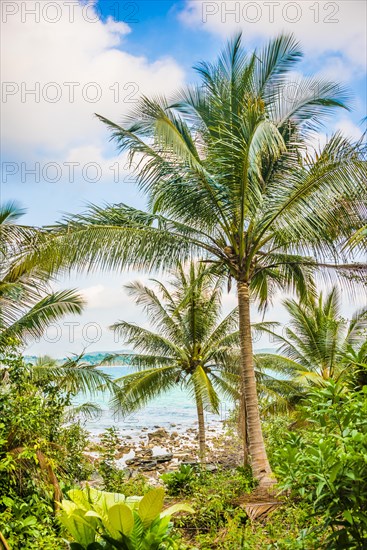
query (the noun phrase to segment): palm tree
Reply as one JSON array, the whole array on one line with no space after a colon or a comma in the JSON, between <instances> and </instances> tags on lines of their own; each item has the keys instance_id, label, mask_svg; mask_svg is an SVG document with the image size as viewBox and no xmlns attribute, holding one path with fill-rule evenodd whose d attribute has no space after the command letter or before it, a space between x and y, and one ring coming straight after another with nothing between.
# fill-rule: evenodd
<instances>
[{"instance_id":1,"label":"palm tree","mask_svg":"<svg viewBox=\"0 0 367 550\"><path fill-rule=\"evenodd\" d=\"M170 268L180 261L199 256L209 262L237 284L241 354L241 393L242 415L246 420L253 473L263 483L270 482L270 470L262 434L254 369L251 333L250 300L256 301L260 308L265 308L275 291L297 290L301 298L314 291L313 275L315 270L358 275L366 268L364 263L348 265L352 258L347 247L340 256L341 248L347 239L365 223L366 204L363 200L366 167L361 154L362 144L352 144L338 133L332 136L322 150L311 153L307 144L312 134L335 109L346 107L347 94L339 85L310 78L293 81L298 92L292 100L284 92L290 80L289 73L303 54L293 36L280 36L258 51L248 55L241 46L241 36L237 36L227 47L215 64L201 63L197 68L201 81L198 86L185 89L171 101L164 98L142 98L124 124L120 125L100 116L101 121L109 127L120 151L128 151L138 186L147 195L147 212L123 204L101 207L92 205L85 214L67 217L55 230L51 239L45 235L38 244L37 252L24 261L29 264L44 261L55 270L66 264L85 269L145 269Z\"/></svg>"},{"instance_id":2,"label":"palm tree","mask_svg":"<svg viewBox=\"0 0 367 550\"><path fill-rule=\"evenodd\" d=\"M226 366L230 360L231 349L238 341L238 313L236 309L220 320L222 282L218 279L214 282L211 272L204 265L192 263L186 271L180 264L175 271L168 287L155 279L156 291L138 282L126 286L128 293L135 298L136 303L143 307L155 331L150 330L125 321L119 321L111 327L118 336L125 338L126 344L135 346L136 354L120 354L113 357L115 361L128 356L130 365L136 368L135 372L114 381L121 386L121 392L115 395L113 402L116 409L123 413L130 413L142 407L155 397L177 385L187 389L195 400L197 410L200 458L203 462L206 453L204 411L218 413L220 400L218 392L235 399L238 398L236 375L226 371ZM111 361L111 356L105 360Z\"/></svg>"},{"instance_id":3,"label":"palm tree","mask_svg":"<svg viewBox=\"0 0 367 550\"><path fill-rule=\"evenodd\" d=\"M290 318L289 324L280 333L268 327L264 328L280 346L277 354L262 354L257 356L257 364L264 369L268 369L286 376L295 382L299 389L298 395L304 394L310 386L323 385L327 380L332 379L336 380L352 373L357 377L360 369L366 368L367 334L367 306L355 312L350 321L345 320L341 315L340 307L341 303L339 290L335 287L325 296L321 292L318 297L310 297L306 303L299 303L294 300L288 299L283 302L285 308Z\"/></svg>"},{"instance_id":4,"label":"palm tree","mask_svg":"<svg viewBox=\"0 0 367 550\"><path fill-rule=\"evenodd\" d=\"M72 290L59 291L50 293L45 278L45 274L39 271L30 272L25 269L19 271L15 274L12 270L15 259L25 251L30 249L37 238L37 230L32 227L20 225L15 222L25 213L15 202L8 202L0 207L0 256L1 260L0 275L0 351L4 350L11 341L23 345L30 339L40 338L49 324L68 314L81 314L84 304L82 297Z\"/></svg>"}]
</instances>

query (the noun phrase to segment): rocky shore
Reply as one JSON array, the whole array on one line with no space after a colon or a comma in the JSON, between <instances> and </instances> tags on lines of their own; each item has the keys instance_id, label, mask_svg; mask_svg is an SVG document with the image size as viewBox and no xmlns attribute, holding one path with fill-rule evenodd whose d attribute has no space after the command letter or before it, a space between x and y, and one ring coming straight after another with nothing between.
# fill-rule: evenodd
<instances>
[{"instance_id":1,"label":"rocky shore","mask_svg":"<svg viewBox=\"0 0 367 550\"><path fill-rule=\"evenodd\" d=\"M134 438L130 435L124 435L123 431L120 432L121 444L117 449L115 459L116 466L124 470L128 479L139 473L144 473L151 482L157 481L162 473L177 471L182 464L198 465L198 434L197 429L192 427L180 432L175 430L174 424L171 431L156 425L153 432L143 428L140 435ZM232 467L240 463L241 450L237 437L223 427L209 427L206 434L207 444L206 466L208 470L215 470L219 467ZM98 448L100 438L96 438L85 453L93 461L98 459L99 455Z\"/></svg>"}]
</instances>

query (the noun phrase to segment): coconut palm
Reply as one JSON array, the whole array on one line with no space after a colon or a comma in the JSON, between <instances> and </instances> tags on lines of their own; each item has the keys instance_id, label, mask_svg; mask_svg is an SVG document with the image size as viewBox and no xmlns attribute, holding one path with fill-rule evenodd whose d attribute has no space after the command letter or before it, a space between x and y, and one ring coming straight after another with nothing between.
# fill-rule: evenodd
<instances>
[{"instance_id":1,"label":"coconut palm","mask_svg":"<svg viewBox=\"0 0 367 550\"><path fill-rule=\"evenodd\" d=\"M346 240L365 223L366 206L362 199L366 171L360 144L352 144L338 133L332 136L321 151L311 152L307 145L312 134L337 107L346 107L347 95L340 85L311 78L291 82L298 92L291 100L285 91L290 80L289 73L303 54L293 36L280 36L258 51L248 54L241 45L241 37L237 36L227 47L215 64L201 63L197 68L201 81L198 86L185 89L174 99L142 97L124 124L119 125L103 117L99 117L110 129L120 151L128 152L139 188L147 195L147 212L123 204L101 207L92 205L85 214L68 217L56 228L52 239L45 238L38 244L37 254L27 258L28 263L44 261L55 269L67 264L84 269L145 269L167 268L193 257L200 257L211 263L237 285L241 355L241 393L242 415L246 420L253 474L265 483L269 481L270 470L262 434L254 369L251 333L250 299L264 309L277 289L283 292L297 290L301 298L314 291L313 273L319 269L359 275L366 267L361 263L350 266L351 256L348 248L339 253Z\"/></svg>"},{"instance_id":2,"label":"coconut palm","mask_svg":"<svg viewBox=\"0 0 367 550\"><path fill-rule=\"evenodd\" d=\"M0 350L4 349L10 342L24 344L31 339L39 338L51 323L68 314L80 314L85 303L82 297L72 290L64 290L50 293L44 275L38 270L31 272L25 269L19 271L15 274L12 270L15 260L18 256L31 248L33 243L37 238L37 229L31 227L17 224L18 219L26 212L13 202L8 202L0 207L0 256L1 260L0 275Z\"/></svg>"},{"instance_id":3,"label":"coconut palm","mask_svg":"<svg viewBox=\"0 0 367 550\"><path fill-rule=\"evenodd\" d=\"M168 286L154 279L156 290L146 286L139 282L135 282L125 287L137 304L143 306L154 331L125 321L119 321L111 327L119 337L123 337L128 345L133 345L137 353L112 356L115 361L128 357L130 366L135 367L136 372L116 379L115 383L121 386L121 392L115 394L113 401L114 407L123 414L133 412L147 404L150 400L177 385L188 390L195 401L197 410L200 457L204 461L205 453L205 411L219 413L220 400L218 392L231 398L238 398L237 385L237 375L226 371L226 366L229 362L232 346L238 344L238 313L236 309L232 311L224 318L220 319L222 282L218 279L214 282L211 272L202 264L196 264L192 262L186 271L180 264L175 270ZM111 356L105 360L111 362Z\"/></svg>"},{"instance_id":4,"label":"coconut palm","mask_svg":"<svg viewBox=\"0 0 367 550\"><path fill-rule=\"evenodd\" d=\"M258 354L256 363L263 368L272 370L286 376L295 382L298 387L298 395L304 394L310 386L323 385L327 380L332 379L337 380L352 374L357 379L362 368L366 370L367 332L367 307L357 310L349 321L344 319L341 315L340 293L335 286L327 295L320 293L318 297L311 298L304 304L291 299L285 300L283 304L290 318L289 323L283 328L282 332L278 332L268 327L264 328L280 346L277 354Z\"/></svg>"}]
</instances>

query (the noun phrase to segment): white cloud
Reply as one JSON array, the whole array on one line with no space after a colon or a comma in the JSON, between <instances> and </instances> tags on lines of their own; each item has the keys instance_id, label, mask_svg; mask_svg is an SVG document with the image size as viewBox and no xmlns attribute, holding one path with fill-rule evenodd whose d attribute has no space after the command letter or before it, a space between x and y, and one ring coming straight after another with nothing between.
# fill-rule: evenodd
<instances>
[{"instance_id":1,"label":"white cloud","mask_svg":"<svg viewBox=\"0 0 367 550\"><path fill-rule=\"evenodd\" d=\"M354 140L358 140L362 137L363 130L362 126L358 126L352 122L352 121L345 117L342 118L335 123L334 130L339 130L348 138Z\"/></svg>"},{"instance_id":2,"label":"white cloud","mask_svg":"<svg viewBox=\"0 0 367 550\"><path fill-rule=\"evenodd\" d=\"M108 281L108 287L101 283L85 288L83 288L79 291L87 303L88 310L98 309L97 310L114 308L117 311L124 311L125 315L127 310L134 308L134 301L128 297L126 291L122 288L122 284L115 285L112 281Z\"/></svg>"},{"instance_id":3,"label":"white cloud","mask_svg":"<svg viewBox=\"0 0 367 550\"><path fill-rule=\"evenodd\" d=\"M340 56L334 55L330 55L322 65L320 70L317 74L317 76L326 78L334 81L343 82L347 82L356 77L360 74L360 69L359 65L352 64L349 60L341 58Z\"/></svg>"},{"instance_id":4,"label":"white cloud","mask_svg":"<svg viewBox=\"0 0 367 550\"><path fill-rule=\"evenodd\" d=\"M64 180L69 182L78 181L81 188L90 189L90 184L97 183L128 183L132 181L132 177L127 160L127 155L117 155L113 157L106 158L101 148L94 145L85 145L70 149L64 161L59 164Z\"/></svg>"},{"instance_id":5,"label":"white cloud","mask_svg":"<svg viewBox=\"0 0 367 550\"><path fill-rule=\"evenodd\" d=\"M121 49L125 38L130 31L129 25L111 20L90 22L95 14L90 3L87 18L82 5L74 2L74 20L70 23L70 16L64 2L60 3L62 9L60 20L53 24L47 20L55 15L50 10L46 19L42 11L38 22L29 14L22 20L21 6L26 4L28 11L44 3L29 1L17 3L20 11L13 15L8 15L2 29L3 38L1 56L3 88L2 138L7 147L25 158L33 158L38 151L46 150L50 159L55 160L68 154L69 149L93 145L100 148L105 146L107 133L105 127L92 115L97 112L118 121L133 106L136 99L141 93L169 92L182 84L184 76L183 72L176 62L168 57L151 62L145 58L132 55ZM35 95L29 90L37 90Z\"/></svg>"},{"instance_id":6,"label":"white cloud","mask_svg":"<svg viewBox=\"0 0 367 550\"><path fill-rule=\"evenodd\" d=\"M189 26L195 26L225 38L241 28L244 32L244 38L248 42L261 38L271 37L281 32L294 33L301 42L309 58L317 58L326 53L330 55L340 52L350 67L347 72L345 62L343 68L344 76L349 78L353 75L355 70L365 70L366 60L366 3L358 0L331 2L322 1L312 2L280 0L276 2L263 1L249 2L224 0L226 1L187 0L186 6L179 16L182 21Z\"/></svg>"},{"instance_id":7,"label":"white cloud","mask_svg":"<svg viewBox=\"0 0 367 550\"><path fill-rule=\"evenodd\" d=\"M106 288L101 284L97 284L99 285L89 287L81 290L79 292L83 297L87 303L89 308L101 307L103 304L103 295Z\"/></svg>"},{"instance_id":8,"label":"white cloud","mask_svg":"<svg viewBox=\"0 0 367 550\"><path fill-rule=\"evenodd\" d=\"M237 300L236 293L233 289L228 293L225 289L222 296L222 302L223 314L226 315L230 313L237 305Z\"/></svg>"},{"instance_id":9,"label":"white cloud","mask_svg":"<svg viewBox=\"0 0 367 550\"><path fill-rule=\"evenodd\" d=\"M308 142L308 152L312 154L312 150L317 151L322 150L334 132L340 132L348 139L352 141L358 141L362 137L363 131L362 127L355 124L349 119L344 116L337 119L330 125L330 131L328 134L315 132L315 133L309 135Z\"/></svg>"}]
</instances>

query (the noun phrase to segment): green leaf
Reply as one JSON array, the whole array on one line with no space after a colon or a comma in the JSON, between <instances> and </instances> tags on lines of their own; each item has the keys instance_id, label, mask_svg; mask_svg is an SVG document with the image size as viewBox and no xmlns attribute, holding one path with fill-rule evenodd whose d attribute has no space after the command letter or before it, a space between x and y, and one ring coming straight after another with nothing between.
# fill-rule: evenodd
<instances>
[{"instance_id":1,"label":"green leaf","mask_svg":"<svg viewBox=\"0 0 367 550\"><path fill-rule=\"evenodd\" d=\"M338 463L334 465L330 471L329 479L330 483L334 483L335 480L341 468L341 464L339 463Z\"/></svg>"},{"instance_id":2,"label":"green leaf","mask_svg":"<svg viewBox=\"0 0 367 550\"><path fill-rule=\"evenodd\" d=\"M103 507L106 511L112 506L119 503L124 503L126 499L125 495L118 493L107 492L103 491L104 492L101 492L100 498L98 501L98 505Z\"/></svg>"},{"instance_id":3,"label":"green leaf","mask_svg":"<svg viewBox=\"0 0 367 550\"><path fill-rule=\"evenodd\" d=\"M100 514L94 510L90 510L85 513L85 517L94 517L99 519L103 519L102 518L101 514Z\"/></svg>"},{"instance_id":4,"label":"green leaf","mask_svg":"<svg viewBox=\"0 0 367 550\"><path fill-rule=\"evenodd\" d=\"M134 512L134 527L130 535L131 547L134 549L139 549L141 548L141 544L144 534L144 527L142 522L137 512Z\"/></svg>"},{"instance_id":5,"label":"green leaf","mask_svg":"<svg viewBox=\"0 0 367 550\"><path fill-rule=\"evenodd\" d=\"M22 521L24 527L25 526L29 526L37 524L37 518L33 516L29 516Z\"/></svg>"},{"instance_id":6,"label":"green leaf","mask_svg":"<svg viewBox=\"0 0 367 550\"><path fill-rule=\"evenodd\" d=\"M108 513L108 519L110 524L114 531L118 533L118 534L122 533L126 536L129 536L134 526L134 520L133 513L129 506L123 503L119 503L109 508ZM115 536L112 532L110 533Z\"/></svg>"},{"instance_id":7,"label":"green leaf","mask_svg":"<svg viewBox=\"0 0 367 550\"><path fill-rule=\"evenodd\" d=\"M74 503L80 508L81 508L87 511L92 509L92 505L90 501L90 494L88 490L87 489L85 490L73 489L69 491L68 492L68 496L71 500ZM64 505L64 500L63 502L63 507Z\"/></svg>"},{"instance_id":8,"label":"green leaf","mask_svg":"<svg viewBox=\"0 0 367 550\"><path fill-rule=\"evenodd\" d=\"M139 505L138 512L141 520L143 524L144 528L147 528L161 512L163 506L164 494L164 488L158 488L148 492L141 501Z\"/></svg>"},{"instance_id":9,"label":"green leaf","mask_svg":"<svg viewBox=\"0 0 367 550\"><path fill-rule=\"evenodd\" d=\"M63 501L62 499L61 505L60 505L62 509L67 515L71 515L77 508L78 510L78 505L75 503L73 501L64 499Z\"/></svg>"},{"instance_id":10,"label":"green leaf","mask_svg":"<svg viewBox=\"0 0 367 550\"><path fill-rule=\"evenodd\" d=\"M96 531L96 523L94 518L90 518L89 521L85 520L83 516L84 510L80 509L76 509L71 516L61 513L58 517L59 520L66 529L78 543L85 547L95 541Z\"/></svg>"},{"instance_id":11,"label":"green leaf","mask_svg":"<svg viewBox=\"0 0 367 550\"><path fill-rule=\"evenodd\" d=\"M317 497L319 497L322 491L325 486L325 481L321 480L323 481L320 481L318 485L317 484L316 493Z\"/></svg>"},{"instance_id":12,"label":"green leaf","mask_svg":"<svg viewBox=\"0 0 367 550\"><path fill-rule=\"evenodd\" d=\"M139 504L143 497L139 496L128 496L126 499L125 503L133 510L138 508L139 506Z\"/></svg>"},{"instance_id":13,"label":"green leaf","mask_svg":"<svg viewBox=\"0 0 367 550\"><path fill-rule=\"evenodd\" d=\"M343 513L344 518L349 522L347 523L353 524L353 518L351 512L348 510L344 510Z\"/></svg>"},{"instance_id":14,"label":"green leaf","mask_svg":"<svg viewBox=\"0 0 367 550\"><path fill-rule=\"evenodd\" d=\"M190 506L186 504L182 504L178 503L178 504L173 505L163 511L160 515L161 519L162 518L166 516L170 516L176 513L184 511L186 512L193 513L195 512L193 508Z\"/></svg>"},{"instance_id":15,"label":"green leaf","mask_svg":"<svg viewBox=\"0 0 367 550\"><path fill-rule=\"evenodd\" d=\"M13 499L9 498L11 497L4 496L3 498L2 496L2 501L5 505L5 506L9 507L13 507L12 506L14 503Z\"/></svg>"}]
</instances>

